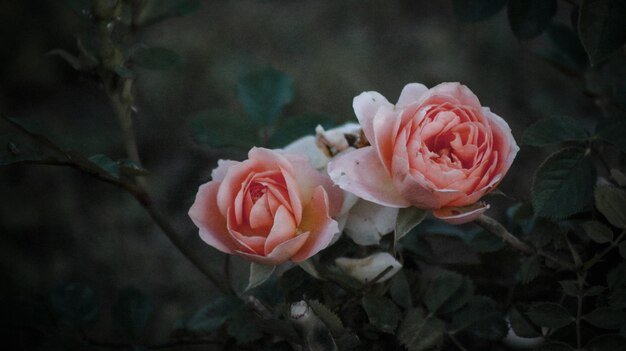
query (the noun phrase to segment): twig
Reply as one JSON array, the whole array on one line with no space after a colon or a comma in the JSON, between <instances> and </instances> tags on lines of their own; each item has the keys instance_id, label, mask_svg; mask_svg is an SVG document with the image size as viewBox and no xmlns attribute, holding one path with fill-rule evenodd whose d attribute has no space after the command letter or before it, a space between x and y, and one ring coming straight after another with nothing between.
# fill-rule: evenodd
<instances>
[{"instance_id":1,"label":"twig","mask_svg":"<svg viewBox=\"0 0 626 351\"><path fill-rule=\"evenodd\" d=\"M575 266L563 260L548 253L540 251L519 239L512 234L496 220L485 215L481 215L475 222L491 234L495 235L514 248L522 252L532 255L537 254L562 266L562 267L572 271L576 270Z\"/></svg>"},{"instance_id":2,"label":"twig","mask_svg":"<svg viewBox=\"0 0 626 351\"><path fill-rule=\"evenodd\" d=\"M604 256L608 254L611 250L619 244L626 235L626 230L624 230L614 241L599 254L595 256L588 261L584 263L583 268L586 270L590 269L592 266L601 261Z\"/></svg>"},{"instance_id":3,"label":"twig","mask_svg":"<svg viewBox=\"0 0 626 351\"><path fill-rule=\"evenodd\" d=\"M578 285L577 304L577 309L575 325L576 326L576 330L577 350L581 350L582 345L581 338L581 318L582 314L583 292L586 274L586 270L582 273L578 273L577 277L578 277L577 281Z\"/></svg>"}]
</instances>

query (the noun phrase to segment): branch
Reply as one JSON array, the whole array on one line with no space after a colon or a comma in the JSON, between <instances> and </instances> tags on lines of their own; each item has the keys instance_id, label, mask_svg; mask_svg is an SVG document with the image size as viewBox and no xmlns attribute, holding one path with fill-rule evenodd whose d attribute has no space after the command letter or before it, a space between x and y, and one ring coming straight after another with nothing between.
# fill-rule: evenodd
<instances>
[{"instance_id":1,"label":"branch","mask_svg":"<svg viewBox=\"0 0 626 351\"><path fill-rule=\"evenodd\" d=\"M488 232L498 237L512 247L527 254L534 255L539 255L560 265L564 268L572 271L576 270L577 267L568 262L565 261L548 253L543 252L536 249L530 245L520 240L512 234L496 220L485 215L482 215L474 221Z\"/></svg>"}]
</instances>

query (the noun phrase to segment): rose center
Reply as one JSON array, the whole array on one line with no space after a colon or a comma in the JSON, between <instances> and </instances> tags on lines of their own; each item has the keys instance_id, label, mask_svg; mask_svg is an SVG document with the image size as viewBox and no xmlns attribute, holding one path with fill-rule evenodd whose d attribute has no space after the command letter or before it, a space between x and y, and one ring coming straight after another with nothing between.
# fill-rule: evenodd
<instances>
[{"instance_id":1,"label":"rose center","mask_svg":"<svg viewBox=\"0 0 626 351\"><path fill-rule=\"evenodd\" d=\"M260 198L267 192L267 186L255 182L250 185L249 191L251 198L254 203Z\"/></svg>"}]
</instances>

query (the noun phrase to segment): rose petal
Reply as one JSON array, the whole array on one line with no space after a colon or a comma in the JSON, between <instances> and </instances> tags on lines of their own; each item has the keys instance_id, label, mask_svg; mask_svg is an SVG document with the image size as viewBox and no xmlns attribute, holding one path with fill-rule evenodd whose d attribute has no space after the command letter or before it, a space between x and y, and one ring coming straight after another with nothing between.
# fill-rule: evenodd
<instances>
[{"instance_id":1,"label":"rose petal","mask_svg":"<svg viewBox=\"0 0 626 351\"><path fill-rule=\"evenodd\" d=\"M217 204L217 194L221 183L217 181L211 181L199 187L195 200L188 213L193 222L199 229L199 234L202 240L208 244L221 251L227 253L232 253L236 246L232 240L228 231L226 221L219 211Z\"/></svg>"},{"instance_id":2,"label":"rose petal","mask_svg":"<svg viewBox=\"0 0 626 351\"><path fill-rule=\"evenodd\" d=\"M300 138L286 146L283 150L288 153L300 154L306 156L309 162L313 167L317 169L321 169L325 168L330 158L325 155L316 145L316 137L311 135Z\"/></svg>"},{"instance_id":3,"label":"rose petal","mask_svg":"<svg viewBox=\"0 0 626 351\"><path fill-rule=\"evenodd\" d=\"M380 241L381 237L393 231L395 227L398 212L398 208L386 207L367 201L361 200L350 210L349 217L346 223L345 232L354 242L360 245L378 245Z\"/></svg>"},{"instance_id":4,"label":"rose petal","mask_svg":"<svg viewBox=\"0 0 626 351\"><path fill-rule=\"evenodd\" d=\"M265 256L239 251L234 251L238 254L245 257L250 260L257 263L267 265L277 265L285 262L297 252L307 240L309 236L308 232L297 235L296 237L295 237L276 246L272 252Z\"/></svg>"},{"instance_id":5,"label":"rose petal","mask_svg":"<svg viewBox=\"0 0 626 351\"><path fill-rule=\"evenodd\" d=\"M424 85L419 83L410 83L404 87L396 104L396 108L401 108L407 105L415 102L419 100L429 89Z\"/></svg>"},{"instance_id":6,"label":"rose petal","mask_svg":"<svg viewBox=\"0 0 626 351\"><path fill-rule=\"evenodd\" d=\"M211 176L213 181L222 181L225 177L227 172L230 167L238 164L241 162L229 160L224 160L220 159L219 161L218 159L218 166L212 171Z\"/></svg>"},{"instance_id":7,"label":"rose petal","mask_svg":"<svg viewBox=\"0 0 626 351\"><path fill-rule=\"evenodd\" d=\"M407 207L409 204L398 191L395 187L393 182L380 160L375 149L371 146L352 151L337 157L329 163L328 168L329 175L336 184L343 189L352 193L363 199L386 206L393 207Z\"/></svg>"},{"instance_id":8,"label":"rose petal","mask_svg":"<svg viewBox=\"0 0 626 351\"><path fill-rule=\"evenodd\" d=\"M426 99L432 96L436 96L441 95L453 98L463 105L467 105L473 107L477 109L481 108L480 102L476 96L468 87L457 82L449 82L445 83L442 83L430 89L428 93L423 95L421 99Z\"/></svg>"},{"instance_id":9,"label":"rose petal","mask_svg":"<svg viewBox=\"0 0 626 351\"><path fill-rule=\"evenodd\" d=\"M393 109L393 105L389 103L387 99L377 92L369 91L371 92L364 92L353 99L353 108L365 135L370 143L374 143L374 139L373 120L378 111L382 107Z\"/></svg>"},{"instance_id":10,"label":"rose petal","mask_svg":"<svg viewBox=\"0 0 626 351\"><path fill-rule=\"evenodd\" d=\"M299 262L307 259L328 246L336 233L339 233L338 223L329 216L328 209L328 198L324 188L320 186L314 192L313 197L310 202L303 210L303 219L299 229L310 233L309 238L301 248L291 259L295 262Z\"/></svg>"},{"instance_id":11,"label":"rose petal","mask_svg":"<svg viewBox=\"0 0 626 351\"><path fill-rule=\"evenodd\" d=\"M295 236L297 228L293 216L284 206L280 206L278 209L274 218L274 222L270 232L265 242L264 251L266 254L272 252L274 248L283 242L287 241Z\"/></svg>"},{"instance_id":12,"label":"rose petal","mask_svg":"<svg viewBox=\"0 0 626 351\"><path fill-rule=\"evenodd\" d=\"M393 268L376 282L382 282L389 279L399 271L402 267L401 263L388 253L384 252L379 252L364 258L356 259L342 257L335 260L335 263L346 273L364 283L370 282L386 269L391 266Z\"/></svg>"},{"instance_id":13,"label":"rose petal","mask_svg":"<svg viewBox=\"0 0 626 351\"><path fill-rule=\"evenodd\" d=\"M487 210L491 207L488 204L479 202L473 205L468 206L464 207L447 207L432 211L434 216L451 224L457 225L467 223L472 221L476 219Z\"/></svg>"}]
</instances>

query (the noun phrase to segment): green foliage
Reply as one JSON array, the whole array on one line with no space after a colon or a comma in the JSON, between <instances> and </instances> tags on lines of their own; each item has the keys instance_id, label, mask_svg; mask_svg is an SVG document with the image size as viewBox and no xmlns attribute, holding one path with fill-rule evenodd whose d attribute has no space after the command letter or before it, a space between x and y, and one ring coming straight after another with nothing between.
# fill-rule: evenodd
<instances>
[{"instance_id":1,"label":"green foliage","mask_svg":"<svg viewBox=\"0 0 626 351\"><path fill-rule=\"evenodd\" d=\"M602 335L593 339L587 344L585 346L585 350L590 351L622 351L626 342L626 337L619 335Z\"/></svg>"},{"instance_id":2,"label":"green foliage","mask_svg":"<svg viewBox=\"0 0 626 351\"><path fill-rule=\"evenodd\" d=\"M268 279L270 278L276 267L277 266L271 266L263 265L252 262L250 264L250 268L248 284L245 290L247 291L260 285L264 283Z\"/></svg>"},{"instance_id":3,"label":"green foliage","mask_svg":"<svg viewBox=\"0 0 626 351\"><path fill-rule=\"evenodd\" d=\"M601 307L592 311L583 317L586 321L595 326L599 328L608 329L619 329L625 325L626 325L626 312L608 307Z\"/></svg>"},{"instance_id":4,"label":"green foliage","mask_svg":"<svg viewBox=\"0 0 626 351\"><path fill-rule=\"evenodd\" d=\"M271 68L263 70L255 71L246 75L239 80L237 84L237 96L240 103L249 116L257 125L262 126L273 125L277 120L285 106L291 102L294 95L293 80L288 74Z\"/></svg>"},{"instance_id":5,"label":"green foliage","mask_svg":"<svg viewBox=\"0 0 626 351\"><path fill-rule=\"evenodd\" d=\"M595 168L588 151L580 148L566 148L551 155L539 168L535 175L533 184L532 197L533 206L537 214L544 217L557 218L563 218L580 211L589 203L593 196L592 188L595 181Z\"/></svg>"},{"instance_id":6,"label":"green foliage","mask_svg":"<svg viewBox=\"0 0 626 351\"><path fill-rule=\"evenodd\" d=\"M454 313L452 319L452 323L455 329L460 330L464 330L480 338L491 340L497 340L501 339L506 335L508 328L501 312L498 310L496 302L491 298L483 296L473 296L464 308Z\"/></svg>"},{"instance_id":7,"label":"green foliage","mask_svg":"<svg viewBox=\"0 0 626 351\"><path fill-rule=\"evenodd\" d=\"M532 281L540 274L541 270L541 259L538 255L534 255L524 259L517 273L517 279L523 284L527 284Z\"/></svg>"},{"instance_id":8,"label":"green foliage","mask_svg":"<svg viewBox=\"0 0 626 351\"><path fill-rule=\"evenodd\" d=\"M393 301L398 305L406 309L411 308L413 304L411 292L409 283L405 273L402 269L401 271L397 272L391 280L390 289L390 295Z\"/></svg>"},{"instance_id":9,"label":"green foliage","mask_svg":"<svg viewBox=\"0 0 626 351\"><path fill-rule=\"evenodd\" d=\"M586 233L590 238L592 240L597 243L601 244L611 242L613 239L613 232L609 227L602 223L598 221L588 221L583 223L583 227Z\"/></svg>"},{"instance_id":10,"label":"green foliage","mask_svg":"<svg viewBox=\"0 0 626 351\"><path fill-rule=\"evenodd\" d=\"M507 11L510 24L514 34L520 40L526 40L531 39L542 33L549 24L556 13L557 7L557 0L508 0Z\"/></svg>"},{"instance_id":11,"label":"green foliage","mask_svg":"<svg viewBox=\"0 0 626 351\"><path fill-rule=\"evenodd\" d=\"M400 309L389 299L381 296L367 295L361 299L362 305L368 316L370 323L380 330L386 333L394 333L395 330L402 316Z\"/></svg>"},{"instance_id":12,"label":"green foliage","mask_svg":"<svg viewBox=\"0 0 626 351\"><path fill-rule=\"evenodd\" d=\"M578 23L578 30L581 41L590 58L592 65L597 65L616 51L626 43L626 23L623 19L626 8L626 2L619 0L583 0L580 7L580 11Z\"/></svg>"},{"instance_id":13,"label":"green foliage","mask_svg":"<svg viewBox=\"0 0 626 351\"><path fill-rule=\"evenodd\" d=\"M59 287L52 292L51 297L52 308L57 312L59 316L78 327L82 327L87 326L94 322L98 315L99 307L95 299L95 295L92 289L84 285L73 283Z\"/></svg>"},{"instance_id":14,"label":"green foliage","mask_svg":"<svg viewBox=\"0 0 626 351\"><path fill-rule=\"evenodd\" d=\"M607 185L602 185L595 188L594 195L596 208L600 211L613 226L623 229L626 229L626 191Z\"/></svg>"},{"instance_id":15,"label":"green foliage","mask_svg":"<svg viewBox=\"0 0 626 351\"><path fill-rule=\"evenodd\" d=\"M568 325L573 322L573 318L566 309L558 304L545 302L543 303L537 303L533 304L527 314L531 321L537 325L554 329L558 329Z\"/></svg>"},{"instance_id":16,"label":"green foliage","mask_svg":"<svg viewBox=\"0 0 626 351\"><path fill-rule=\"evenodd\" d=\"M534 123L525 130L522 139L523 144L534 146L544 146L556 144L568 141L579 141L587 139L589 137L587 132L580 124L580 122L568 117L551 117L549 118L542 119Z\"/></svg>"},{"instance_id":17,"label":"green foliage","mask_svg":"<svg viewBox=\"0 0 626 351\"><path fill-rule=\"evenodd\" d=\"M582 75L589 66L587 54L582 46L576 33L571 29L562 25L556 24L551 24L545 32L545 45L537 48L534 52L560 70L566 74L572 76Z\"/></svg>"},{"instance_id":18,"label":"green foliage","mask_svg":"<svg viewBox=\"0 0 626 351\"><path fill-rule=\"evenodd\" d=\"M307 302L309 306L315 314L325 325L332 334L333 336L338 337L345 334L347 331L345 328L343 323L337 314L320 302L316 300L308 300Z\"/></svg>"},{"instance_id":19,"label":"green foliage","mask_svg":"<svg viewBox=\"0 0 626 351\"><path fill-rule=\"evenodd\" d=\"M488 18L499 12L506 4L508 0L452 0L452 3L455 15L457 19L463 22L477 22Z\"/></svg>"},{"instance_id":20,"label":"green foliage","mask_svg":"<svg viewBox=\"0 0 626 351\"><path fill-rule=\"evenodd\" d=\"M410 351L425 351L438 345L441 341L445 333L445 326L444 322L437 318L430 316L425 316L423 310L416 308L409 311L400 325L397 333L399 341Z\"/></svg>"},{"instance_id":21,"label":"green foliage","mask_svg":"<svg viewBox=\"0 0 626 351\"><path fill-rule=\"evenodd\" d=\"M254 313L248 309L242 308L235 311L230 317L227 323L227 329L226 327L227 334L235 339L238 345L247 344L259 339L263 336L257 325L256 317Z\"/></svg>"},{"instance_id":22,"label":"green foliage","mask_svg":"<svg viewBox=\"0 0 626 351\"><path fill-rule=\"evenodd\" d=\"M399 209L396 221L396 225L394 233L394 242L396 243L409 232L423 221L426 216L427 211L413 207L408 207Z\"/></svg>"},{"instance_id":23,"label":"green foliage","mask_svg":"<svg viewBox=\"0 0 626 351\"><path fill-rule=\"evenodd\" d=\"M174 51L165 48L155 47L146 47L142 46L133 51L132 56L135 63L140 67L152 70L168 70L177 69L185 63L184 59Z\"/></svg>"},{"instance_id":24,"label":"green foliage","mask_svg":"<svg viewBox=\"0 0 626 351\"><path fill-rule=\"evenodd\" d=\"M148 297L140 291L134 288L127 288L120 292L116 302L112 309L112 314L117 328L123 333L132 337L136 337L140 335L153 313L154 305Z\"/></svg>"},{"instance_id":25,"label":"green foliage","mask_svg":"<svg viewBox=\"0 0 626 351\"><path fill-rule=\"evenodd\" d=\"M440 309L443 311L452 311L459 308L466 302L473 291L473 287L470 280L454 272L442 272L431 281L425 293L423 302L431 313L435 313Z\"/></svg>"},{"instance_id":26,"label":"green foliage","mask_svg":"<svg viewBox=\"0 0 626 351\"><path fill-rule=\"evenodd\" d=\"M597 137L617 147L621 151L626 153L626 118L615 117L605 121L601 121L603 122L598 125Z\"/></svg>"},{"instance_id":27,"label":"green foliage","mask_svg":"<svg viewBox=\"0 0 626 351\"><path fill-rule=\"evenodd\" d=\"M518 309L514 307L509 312L509 319L511 327L517 336L528 338L538 337L542 335L537 329Z\"/></svg>"},{"instance_id":28,"label":"green foliage","mask_svg":"<svg viewBox=\"0 0 626 351\"><path fill-rule=\"evenodd\" d=\"M224 296L216 299L196 312L184 325L186 329L200 333L206 333L215 330L224 324L237 310L243 306L243 302L238 298L234 296Z\"/></svg>"}]
</instances>

